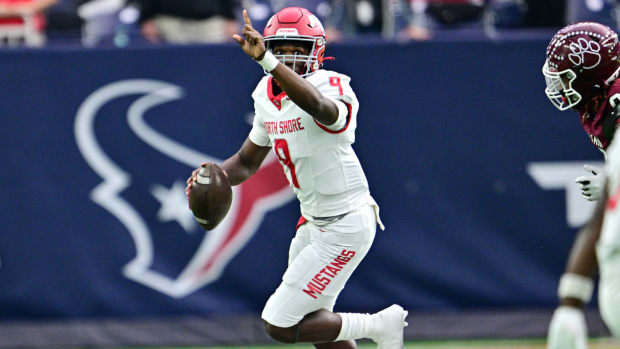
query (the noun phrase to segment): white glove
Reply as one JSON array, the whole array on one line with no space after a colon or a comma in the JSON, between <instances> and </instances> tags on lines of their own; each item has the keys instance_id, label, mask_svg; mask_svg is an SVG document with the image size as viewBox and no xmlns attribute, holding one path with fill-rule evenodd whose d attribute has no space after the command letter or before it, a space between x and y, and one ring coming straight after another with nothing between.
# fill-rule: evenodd
<instances>
[{"instance_id":1,"label":"white glove","mask_svg":"<svg viewBox=\"0 0 620 349\"><path fill-rule=\"evenodd\" d=\"M567 306L561 306L556 309L550 322L548 334L547 349L588 349L587 340L588 336L584 313L578 308Z\"/></svg>"},{"instance_id":2,"label":"white glove","mask_svg":"<svg viewBox=\"0 0 620 349\"><path fill-rule=\"evenodd\" d=\"M581 176L575 179L575 182L579 184L581 191L581 195L587 200L592 201L596 201L600 199L602 195L602 188L605 178L605 176L602 169L589 165L584 166L585 171L589 172L593 175Z\"/></svg>"}]
</instances>

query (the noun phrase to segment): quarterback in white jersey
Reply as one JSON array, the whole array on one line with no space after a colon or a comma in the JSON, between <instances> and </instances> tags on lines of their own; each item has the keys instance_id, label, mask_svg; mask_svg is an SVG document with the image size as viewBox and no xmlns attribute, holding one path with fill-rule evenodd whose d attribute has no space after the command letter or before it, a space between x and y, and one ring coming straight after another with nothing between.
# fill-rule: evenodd
<instances>
[{"instance_id":1,"label":"quarterback in white jersey","mask_svg":"<svg viewBox=\"0 0 620 349\"><path fill-rule=\"evenodd\" d=\"M233 36L247 55L261 65L268 75L261 80L253 93L255 116L252 130L239 151L221 164L232 186L241 183L257 171L267 154L273 149L300 203L302 216L289 250L288 267L279 286L268 300L262 313L266 331L272 338L285 343L308 342L319 348L356 348L355 339L370 338L382 349L402 349L406 311L396 304L375 314L333 313L333 307L346 282L368 251L374 239L377 225L381 226L378 207L370 195L368 184L360 163L352 147L355 140L356 119L359 106L348 76L322 69L326 40L325 33L319 20L306 9L291 6L276 13L268 22L263 35L254 30L245 10L243 14L245 23L242 34ZM188 193L200 169L195 169L188 181Z\"/></svg>"},{"instance_id":2,"label":"quarterback in white jersey","mask_svg":"<svg viewBox=\"0 0 620 349\"><path fill-rule=\"evenodd\" d=\"M356 97L349 84L350 78L334 71L320 70L306 78L322 95L330 99L338 106L338 121L326 127L282 94L276 97L273 93L273 77L263 77L253 94L256 117L249 138L256 145L273 147L283 167L290 184L300 201L302 216L306 218L336 216L350 212L366 204L375 205L369 194L368 184L359 161L352 147L355 138L356 118L359 105Z\"/></svg>"}]
</instances>

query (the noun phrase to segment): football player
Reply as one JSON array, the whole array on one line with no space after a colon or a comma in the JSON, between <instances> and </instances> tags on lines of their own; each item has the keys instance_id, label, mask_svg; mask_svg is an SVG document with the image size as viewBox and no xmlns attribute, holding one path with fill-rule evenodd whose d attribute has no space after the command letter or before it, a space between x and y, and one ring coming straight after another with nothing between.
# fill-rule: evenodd
<instances>
[{"instance_id":1,"label":"football player","mask_svg":"<svg viewBox=\"0 0 620 349\"><path fill-rule=\"evenodd\" d=\"M547 49L543 72L547 86L544 92L559 110L573 109L579 113L580 121L593 144L599 148L607 158L605 151L611 142L620 118L620 82L617 78L620 70L620 47L617 34L607 26L591 22L584 22L567 26L559 31L552 39ZM587 348L587 329L582 309L591 299L593 288L592 278L598 265L600 269L599 306L604 320L615 335L620 335L620 242L620 222L616 216L614 203L606 200L604 172L599 169L585 166L593 175L576 178L582 189L582 195L589 200L599 200L596 210L590 221L578 234L567 263L566 271L561 277L558 289L560 304L554 313L549 327L548 349ZM613 166L613 162L620 162L620 154L615 154L608 166ZM617 177L610 180L611 189L617 187ZM612 173L618 176L620 172L620 166ZM605 214L604 233L600 234Z\"/></svg>"},{"instance_id":2,"label":"football player","mask_svg":"<svg viewBox=\"0 0 620 349\"><path fill-rule=\"evenodd\" d=\"M267 154L273 149L300 204L302 216L298 224L297 232L290 245L288 267L279 286L267 301L262 314L267 333L273 338L284 343L309 342L320 348L356 348L355 339L370 338L382 349L403 348L403 332L407 311L395 304L375 314L332 313L336 299L354 270L367 253L374 239L377 224L383 229L379 216L379 208L371 196L367 180L352 146L355 138L356 120L359 104L346 75L322 69L326 40L325 32L317 17L304 8L290 7L281 10L270 19L262 35L253 28L247 13L243 11L244 25L242 35L232 36L246 54L262 67L267 74L259 83L253 93L255 116L252 129L240 150L221 165L232 185L238 185L257 171ZM188 180L188 191L196 180L197 168Z\"/></svg>"},{"instance_id":3,"label":"football player","mask_svg":"<svg viewBox=\"0 0 620 349\"><path fill-rule=\"evenodd\" d=\"M593 22L583 22L567 26L555 34L547 48L546 61L542 69L547 83L545 93L554 105L561 110L573 109L578 112L581 123L593 144L604 153L611 141L620 117L616 109L620 102L620 81L617 81L619 64L618 57L617 35L609 27ZM599 169L592 166L586 166L586 170L592 175L577 178L576 182L580 184L583 197L591 201L599 200L601 194L601 184L604 180L604 176Z\"/></svg>"}]
</instances>

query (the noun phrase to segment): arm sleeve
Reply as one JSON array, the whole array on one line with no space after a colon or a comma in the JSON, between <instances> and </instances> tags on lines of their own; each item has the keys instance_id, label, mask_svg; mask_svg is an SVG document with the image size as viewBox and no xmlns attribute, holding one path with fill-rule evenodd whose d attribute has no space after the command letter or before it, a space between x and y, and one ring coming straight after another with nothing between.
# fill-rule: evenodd
<instances>
[{"instance_id":1,"label":"arm sleeve","mask_svg":"<svg viewBox=\"0 0 620 349\"><path fill-rule=\"evenodd\" d=\"M255 114L253 122L253 126L249 134L249 139L255 144L259 146L272 146L271 142L268 135L264 125L259 115Z\"/></svg>"},{"instance_id":2,"label":"arm sleeve","mask_svg":"<svg viewBox=\"0 0 620 349\"><path fill-rule=\"evenodd\" d=\"M337 121L331 125L323 125L327 128L333 131L339 130L345 127L351 117L355 116L350 114L353 112L352 106L358 103L357 99L349 83L351 78L341 74L327 74L320 82L317 86L317 89L326 97L333 101L338 106L339 114Z\"/></svg>"},{"instance_id":3,"label":"arm sleeve","mask_svg":"<svg viewBox=\"0 0 620 349\"><path fill-rule=\"evenodd\" d=\"M336 131L341 129L345 127L347 123L347 120L349 116L349 110L347 106L344 102L341 101L336 99L330 98L337 106L339 111L339 113L337 121L331 125L322 125L325 127L333 131Z\"/></svg>"}]
</instances>

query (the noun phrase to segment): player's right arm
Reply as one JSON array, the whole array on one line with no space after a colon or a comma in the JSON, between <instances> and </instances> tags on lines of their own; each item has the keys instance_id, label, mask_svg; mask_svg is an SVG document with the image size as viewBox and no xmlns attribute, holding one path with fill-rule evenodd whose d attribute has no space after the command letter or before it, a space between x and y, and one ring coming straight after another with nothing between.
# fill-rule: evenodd
<instances>
[{"instance_id":1,"label":"player's right arm","mask_svg":"<svg viewBox=\"0 0 620 349\"><path fill-rule=\"evenodd\" d=\"M597 268L596 249L596 244L599 239L607 203L607 192L603 189L603 197L598 202L594 213L588 224L579 231L570 253L565 272L561 277L558 292L560 303L553 316L549 326L547 349L562 349L566 348L583 349L587 348L587 329L583 309L590 300L594 285L592 279Z\"/></svg>"},{"instance_id":2,"label":"player's right arm","mask_svg":"<svg viewBox=\"0 0 620 349\"><path fill-rule=\"evenodd\" d=\"M238 152L223 162L220 166L224 171L231 186L234 186L239 184L251 177L260 167L265 158L271 149L271 147L260 146L251 141L248 136ZM201 168L193 170L192 174L187 180L186 194L189 199L189 192L194 182L197 182L197 175ZM206 166L206 163L202 163L201 167Z\"/></svg>"},{"instance_id":3,"label":"player's right arm","mask_svg":"<svg viewBox=\"0 0 620 349\"><path fill-rule=\"evenodd\" d=\"M251 177L260 167L265 158L271 149L271 147L266 147L257 145L248 138L244 142L240 150L222 163L221 168L227 173L229 182L233 186L239 184Z\"/></svg>"},{"instance_id":4,"label":"player's right arm","mask_svg":"<svg viewBox=\"0 0 620 349\"><path fill-rule=\"evenodd\" d=\"M220 166L228 178L229 183L233 186L240 184L257 172L265 158L271 149L271 142L268 135L261 118L257 113L254 118L252 130L242 145L239 151L224 161ZM189 192L194 182L197 182L197 175L201 168L198 168L193 171L191 176L187 180L186 194L189 200ZM205 162L200 166L206 166Z\"/></svg>"}]
</instances>

